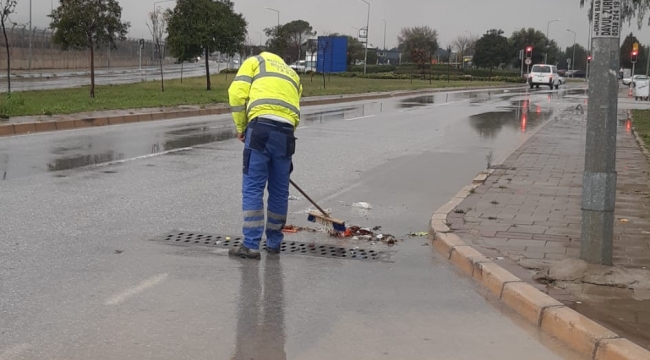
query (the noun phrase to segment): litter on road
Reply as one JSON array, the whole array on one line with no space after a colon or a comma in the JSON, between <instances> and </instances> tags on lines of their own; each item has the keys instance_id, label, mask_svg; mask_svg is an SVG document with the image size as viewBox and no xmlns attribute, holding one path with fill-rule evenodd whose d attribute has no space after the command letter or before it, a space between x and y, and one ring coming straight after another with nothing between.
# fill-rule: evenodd
<instances>
[{"instance_id":1,"label":"litter on road","mask_svg":"<svg viewBox=\"0 0 650 360\"><path fill-rule=\"evenodd\" d=\"M370 204L366 202L358 202L351 205L354 207L362 209L371 210L372 208L371 204Z\"/></svg>"},{"instance_id":2,"label":"litter on road","mask_svg":"<svg viewBox=\"0 0 650 360\"><path fill-rule=\"evenodd\" d=\"M376 233L369 228L362 228L358 226L351 226L347 228L345 232L336 231L336 230L323 228L322 230L306 227L300 227L292 225L286 225L282 231L288 234L293 234L301 232L313 232L311 233L322 232L327 233L329 236L339 238L349 238L352 240L366 241L374 243L377 242L381 242L391 246L403 240L398 240L394 235L380 233ZM381 226L377 226L372 229L381 229Z\"/></svg>"},{"instance_id":3,"label":"litter on road","mask_svg":"<svg viewBox=\"0 0 650 360\"><path fill-rule=\"evenodd\" d=\"M428 236L428 232L418 232L416 233L412 232L408 234L408 235L412 237L423 237Z\"/></svg>"}]
</instances>

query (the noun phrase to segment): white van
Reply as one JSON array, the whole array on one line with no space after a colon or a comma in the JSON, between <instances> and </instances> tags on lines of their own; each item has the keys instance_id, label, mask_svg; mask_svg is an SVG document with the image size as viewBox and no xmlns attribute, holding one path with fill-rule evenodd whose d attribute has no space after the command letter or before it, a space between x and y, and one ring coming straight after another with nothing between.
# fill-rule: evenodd
<instances>
[{"instance_id":1,"label":"white van","mask_svg":"<svg viewBox=\"0 0 650 360\"><path fill-rule=\"evenodd\" d=\"M539 88L540 85L548 86L552 89L558 89L560 85L560 77L557 70L557 67L553 65L547 65L539 64L533 66L529 75L528 82L531 89L535 86L535 87Z\"/></svg>"}]
</instances>

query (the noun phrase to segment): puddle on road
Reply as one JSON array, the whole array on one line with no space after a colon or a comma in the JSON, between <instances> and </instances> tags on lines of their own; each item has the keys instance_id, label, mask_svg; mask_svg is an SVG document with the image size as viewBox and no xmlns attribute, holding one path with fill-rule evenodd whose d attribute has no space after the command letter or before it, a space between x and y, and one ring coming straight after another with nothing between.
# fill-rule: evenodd
<instances>
[{"instance_id":1,"label":"puddle on road","mask_svg":"<svg viewBox=\"0 0 650 360\"><path fill-rule=\"evenodd\" d=\"M121 160L142 155L142 148L126 150L122 152L111 150L95 154L81 153L82 152L92 152L93 146L92 139L88 139L87 145L82 145L67 147L57 146L51 152L51 154L60 156L47 164L48 171L58 171L69 170L86 166L94 165ZM158 141L152 140L150 143L148 154L156 154L166 151L206 144L220 141L229 140L235 137L236 131L230 128L224 128L216 129L204 126L199 127L192 127L165 132L163 141ZM72 152L80 153L72 156L66 155Z\"/></svg>"},{"instance_id":2,"label":"puddle on road","mask_svg":"<svg viewBox=\"0 0 650 360\"><path fill-rule=\"evenodd\" d=\"M494 98L500 101L508 100L514 97L522 95L520 91L501 90L499 91L467 92L433 94L429 95L407 98L399 102L399 108L412 108L421 107L434 104L441 104L457 102L465 100L470 100L470 104L480 104L488 101ZM510 93L510 95L501 95L505 93Z\"/></svg>"},{"instance_id":3,"label":"puddle on road","mask_svg":"<svg viewBox=\"0 0 650 360\"><path fill-rule=\"evenodd\" d=\"M553 109L545 108L538 104L532 104L527 100L511 101L511 106L500 107L498 111L482 113L470 117L470 124L478 133L481 138L496 138L502 130L507 129L516 132L525 132L536 128L553 115Z\"/></svg>"},{"instance_id":4,"label":"puddle on road","mask_svg":"<svg viewBox=\"0 0 650 360\"><path fill-rule=\"evenodd\" d=\"M567 305L573 309L611 329L611 330L650 350L650 299L638 299L634 291L620 288L581 284L579 289L572 289L579 292L581 303L572 303Z\"/></svg>"}]
</instances>

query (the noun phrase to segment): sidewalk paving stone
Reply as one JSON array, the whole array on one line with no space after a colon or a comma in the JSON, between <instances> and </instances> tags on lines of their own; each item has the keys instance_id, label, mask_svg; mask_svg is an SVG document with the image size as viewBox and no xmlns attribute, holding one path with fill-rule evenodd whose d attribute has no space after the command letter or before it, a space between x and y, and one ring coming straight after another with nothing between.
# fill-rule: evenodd
<instances>
[{"instance_id":1,"label":"sidewalk paving stone","mask_svg":"<svg viewBox=\"0 0 650 360\"><path fill-rule=\"evenodd\" d=\"M458 216L454 217L454 230L464 240L489 257L503 256L536 261L543 260L561 260L567 258L578 258L580 254L582 185L585 147L586 116L577 116L570 117L560 117L543 127L516 151L472 194L456 208L461 209L472 209L463 214L465 222L458 222ZM624 126L618 128L617 167L618 177L615 216L614 265L632 268L650 268L650 167L632 133ZM633 306L627 306L615 312L608 313L610 307L600 315L600 320L617 328L625 329L632 334L641 334L637 340L648 348L647 335L650 331L650 311L642 312ZM533 286L539 285L528 279ZM563 291L556 291L559 297Z\"/></svg>"}]
</instances>

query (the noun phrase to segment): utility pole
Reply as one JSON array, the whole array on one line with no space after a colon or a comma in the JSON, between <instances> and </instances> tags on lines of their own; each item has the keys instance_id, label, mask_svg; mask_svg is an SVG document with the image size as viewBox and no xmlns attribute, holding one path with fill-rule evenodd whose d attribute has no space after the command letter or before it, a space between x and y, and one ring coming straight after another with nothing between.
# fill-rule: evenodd
<instances>
[{"instance_id":1,"label":"utility pole","mask_svg":"<svg viewBox=\"0 0 650 360\"><path fill-rule=\"evenodd\" d=\"M380 19L384 22L384 37L383 46L383 50L386 50L386 32L387 22L385 18Z\"/></svg>"},{"instance_id":2,"label":"utility pole","mask_svg":"<svg viewBox=\"0 0 650 360\"><path fill-rule=\"evenodd\" d=\"M139 70L142 71L142 52L144 45L144 39L141 39L139 42Z\"/></svg>"},{"instance_id":3,"label":"utility pole","mask_svg":"<svg viewBox=\"0 0 650 360\"><path fill-rule=\"evenodd\" d=\"M575 70L576 58L575 58L576 40L577 33L569 29L566 30L574 35L573 53L572 62L571 60L572 65L571 70ZM572 76L573 78L573 73Z\"/></svg>"},{"instance_id":4,"label":"utility pole","mask_svg":"<svg viewBox=\"0 0 650 360\"><path fill-rule=\"evenodd\" d=\"M32 33L32 0L30 0L29 5L29 51L28 64L28 68L31 72L32 68L32 57L33 53L32 50L33 46L32 41L33 34Z\"/></svg>"},{"instance_id":5,"label":"utility pole","mask_svg":"<svg viewBox=\"0 0 650 360\"><path fill-rule=\"evenodd\" d=\"M587 129L586 134L585 164L583 177L581 259L589 263L612 266L613 262L613 232L617 177L616 170L616 140L617 136L618 82L617 73L620 57L619 47L620 43L620 31L622 26L621 11L621 3L617 1L594 0L593 50L591 80L589 81Z\"/></svg>"},{"instance_id":6,"label":"utility pole","mask_svg":"<svg viewBox=\"0 0 650 360\"><path fill-rule=\"evenodd\" d=\"M266 8L266 9L277 13L277 22L278 30L279 32L280 22L280 12L279 10L267 7Z\"/></svg>"},{"instance_id":7,"label":"utility pole","mask_svg":"<svg viewBox=\"0 0 650 360\"><path fill-rule=\"evenodd\" d=\"M650 72L650 46L648 46L646 50L647 63L646 68L646 74L647 76Z\"/></svg>"},{"instance_id":8,"label":"utility pole","mask_svg":"<svg viewBox=\"0 0 650 360\"><path fill-rule=\"evenodd\" d=\"M550 28L550 24L554 22L558 22L562 20L560 19L559 18L554 20L548 21L547 26L546 38L550 45L549 32ZM548 57L548 53L545 53L544 65L545 64L547 64Z\"/></svg>"},{"instance_id":9,"label":"utility pole","mask_svg":"<svg viewBox=\"0 0 650 360\"><path fill-rule=\"evenodd\" d=\"M359 0L367 4L368 9L367 10L367 15L366 36L365 52L364 61L364 75L368 74L367 73L367 60L368 54L369 34L369 28L370 10L370 6L371 6L369 2L365 0Z\"/></svg>"}]
</instances>

